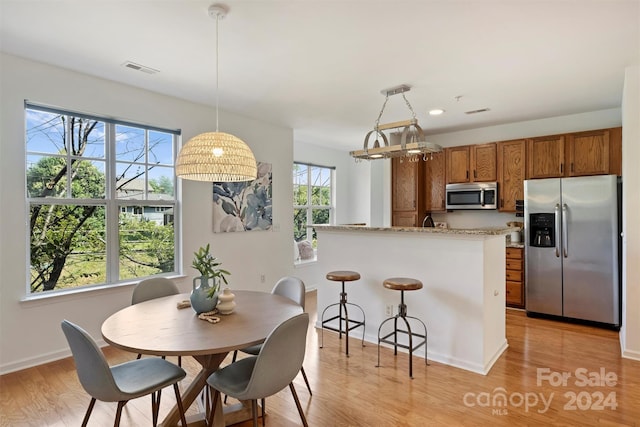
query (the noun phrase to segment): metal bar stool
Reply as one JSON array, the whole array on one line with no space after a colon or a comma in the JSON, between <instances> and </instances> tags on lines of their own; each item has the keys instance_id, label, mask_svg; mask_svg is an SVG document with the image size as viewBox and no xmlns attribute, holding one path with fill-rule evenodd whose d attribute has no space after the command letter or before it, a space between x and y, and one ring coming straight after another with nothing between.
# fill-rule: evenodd
<instances>
[{"instance_id":1,"label":"metal bar stool","mask_svg":"<svg viewBox=\"0 0 640 427\"><path fill-rule=\"evenodd\" d=\"M388 289L401 291L401 301L398 307L398 314L393 317L388 318L381 323L378 332L378 363L376 367L380 367L380 343L390 344L394 346L394 355L397 355L398 346L409 350L409 374L413 380L412 369L412 355L414 351L424 345L425 347L425 364L428 365L427 358L427 328L423 321L413 316L407 316L407 307L404 301L404 291L420 290L423 286L422 282L416 279L406 278L390 278L383 281L383 286ZM410 324L407 319L412 319L418 322L424 330L424 334L413 332ZM387 334L381 337L382 328L385 324L393 319L394 325L394 330ZM407 335L408 339L408 345L398 342L398 333ZM403 321L406 329L398 329L398 323L399 318ZM414 337L422 339L414 345L413 341ZM389 338L393 336L392 340Z\"/></svg>"},{"instance_id":2,"label":"metal bar stool","mask_svg":"<svg viewBox=\"0 0 640 427\"><path fill-rule=\"evenodd\" d=\"M359 273L352 271L333 271L326 274L326 279L332 281L340 281L342 284L342 291L340 294L340 301L328 306L323 310L321 318L321 343L320 348L323 348L323 332L325 328L339 333L339 338L342 339L343 332L346 337L346 354L349 358L349 331L359 327L363 327L362 338L362 345L364 348L365 320L366 320L364 310L358 305L347 302L347 294L345 291L345 282L359 280L361 276ZM353 320L349 318L347 306L357 307L362 312L362 321ZM332 317L324 320L325 313L328 309L335 306L339 306L339 311L338 315ZM338 319L338 329L327 324ZM343 327L344 320L344 329Z\"/></svg>"}]
</instances>

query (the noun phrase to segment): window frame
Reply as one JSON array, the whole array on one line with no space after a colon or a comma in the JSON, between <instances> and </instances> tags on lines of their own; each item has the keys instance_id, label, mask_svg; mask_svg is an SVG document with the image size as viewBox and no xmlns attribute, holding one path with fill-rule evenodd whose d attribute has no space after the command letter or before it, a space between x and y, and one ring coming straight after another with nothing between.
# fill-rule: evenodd
<instances>
[{"instance_id":1,"label":"window frame","mask_svg":"<svg viewBox=\"0 0 640 427\"><path fill-rule=\"evenodd\" d=\"M181 274L181 188L178 178L172 172L173 190L173 199L158 199L150 198L150 171L157 166L175 171L175 162L181 142L181 130L165 128L62 109L25 101L24 108L25 132L24 136L25 168L25 197L27 216L27 222L31 221L31 207L36 206L68 205L73 206L98 206L104 208L105 222L104 239L105 237L105 281L64 288L55 288L51 290L32 292L31 241L31 229L27 227L26 234L27 255L26 266L26 299L82 292L93 289L103 289L136 282L143 278L161 276L175 276ZM173 271L167 271L152 275L121 279L120 228L121 215L132 208L142 210L144 215L145 207L164 210L173 209ZM30 150L28 144L28 117L29 111L58 114L63 116L98 121L104 125L104 154L102 158L87 156L75 156L71 154L66 140L64 141L66 153L55 153ZM29 173L28 161L29 156L63 158L67 161L72 158L84 161L101 161L104 166L104 193L102 198L76 198L70 191L72 180L65 178L66 192L64 197L34 197L30 195L28 179ZM133 127L144 131L144 154L142 160L138 159L133 162L124 161L124 163L135 164L144 167L144 197L137 199L129 199L119 194L115 184L117 175L116 170L118 163L123 163L116 154L116 142L118 135L116 131L118 126ZM150 161L149 144L151 131L166 134L171 137L171 164ZM66 119L64 124L66 133L70 132L70 120Z\"/></svg>"},{"instance_id":2,"label":"window frame","mask_svg":"<svg viewBox=\"0 0 640 427\"><path fill-rule=\"evenodd\" d=\"M297 161L293 161L294 166L301 165L307 167L307 204L303 205L299 205L295 204L295 199L293 205L294 217L296 210L306 210L306 240L313 243L313 236L315 224L312 222L314 210L329 210L329 225L335 224L336 204L336 170L335 166L329 166ZM319 168L328 170L330 174L329 178L330 198L329 205L317 205L311 204L312 200L312 191L313 187L312 176L312 168ZM296 265L317 261L317 248L314 247L314 258L306 260L301 260L299 256L293 263ZM294 235L294 242L298 243ZM295 222L294 224L294 233L295 231ZM295 187L295 182L292 183ZM292 178L293 181L293 173Z\"/></svg>"}]
</instances>

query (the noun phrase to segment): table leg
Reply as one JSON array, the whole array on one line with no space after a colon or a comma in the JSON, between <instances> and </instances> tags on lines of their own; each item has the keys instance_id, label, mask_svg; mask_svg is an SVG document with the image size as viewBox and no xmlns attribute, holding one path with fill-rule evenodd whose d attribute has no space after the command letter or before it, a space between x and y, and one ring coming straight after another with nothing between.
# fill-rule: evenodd
<instances>
[{"instance_id":1,"label":"table leg","mask_svg":"<svg viewBox=\"0 0 640 427\"><path fill-rule=\"evenodd\" d=\"M198 373L191 383L181 394L183 405L185 412L194 403L205 389L207 385L206 381L211 374L216 371L228 353L221 354L198 356L193 356L202 366L202 370ZM220 395L216 403L216 415L212 427L222 427L238 423L252 419L251 404L248 400L232 405L227 406L223 409ZM177 404L171 410L162 423L161 427L177 426L180 419ZM205 413L187 417L188 426L206 426L205 417Z\"/></svg>"},{"instance_id":2,"label":"table leg","mask_svg":"<svg viewBox=\"0 0 640 427\"><path fill-rule=\"evenodd\" d=\"M202 366L201 370L196 376L186 389L181 392L182 401L185 411L191 406L198 396L205 388L207 379L212 373L216 371L221 363L225 358L227 353L208 355L197 356L193 356ZM171 410L160 426L166 427L178 425L180 418L177 406L176 404ZM223 416L220 417L222 424L219 424L214 420L215 427L224 426ZM220 406L216 412L218 414L223 414ZM222 405L219 401L217 405Z\"/></svg>"}]
</instances>

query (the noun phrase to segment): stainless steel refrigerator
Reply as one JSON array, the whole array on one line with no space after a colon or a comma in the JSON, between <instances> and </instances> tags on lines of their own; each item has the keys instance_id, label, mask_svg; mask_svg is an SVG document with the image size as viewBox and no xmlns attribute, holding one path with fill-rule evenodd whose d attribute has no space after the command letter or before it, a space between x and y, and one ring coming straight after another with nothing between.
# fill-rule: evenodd
<instances>
[{"instance_id":1,"label":"stainless steel refrigerator","mask_svg":"<svg viewBox=\"0 0 640 427\"><path fill-rule=\"evenodd\" d=\"M616 175L528 180L524 184L525 204L525 263L526 308L528 315L541 314L589 321L619 327L621 322L620 253L620 234L619 225L620 203L620 186Z\"/></svg>"}]
</instances>

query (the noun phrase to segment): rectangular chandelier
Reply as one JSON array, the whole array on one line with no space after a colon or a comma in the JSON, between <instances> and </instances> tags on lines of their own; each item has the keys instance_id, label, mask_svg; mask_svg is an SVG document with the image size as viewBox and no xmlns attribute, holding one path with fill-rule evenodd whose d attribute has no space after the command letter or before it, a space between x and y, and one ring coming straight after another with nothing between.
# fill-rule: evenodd
<instances>
[{"instance_id":1,"label":"rectangular chandelier","mask_svg":"<svg viewBox=\"0 0 640 427\"><path fill-rule=\"evenodd\" d=\"M351 151L350 155L356 159L374 160L379 159L400 157L425 155L431 153L442 151L442 147L436 144L427 142L423 130L418 124L414 111L403 93L410 90L409 85L401 85L381 92L386 95L384 103L380 112L374 128L366 134L362 150ZM381 124L379 122L389 97L389 96L401 93L405 102L413 116L410 120ZM400 144L390 144L386 136L383 131L393 129L399 129L402 128L400 142ZM376 135L372 147L369 147L369 142L372 135Z\"/></svg>"}]
</instances>

